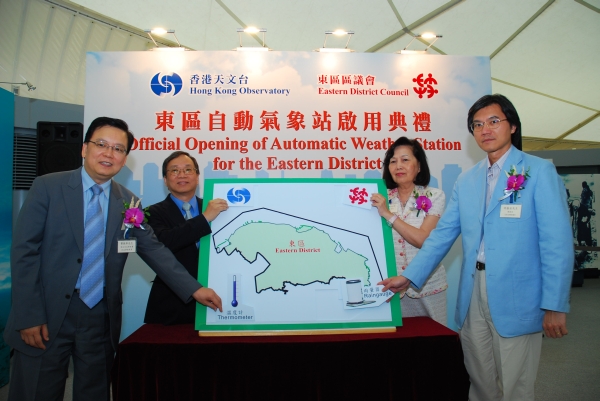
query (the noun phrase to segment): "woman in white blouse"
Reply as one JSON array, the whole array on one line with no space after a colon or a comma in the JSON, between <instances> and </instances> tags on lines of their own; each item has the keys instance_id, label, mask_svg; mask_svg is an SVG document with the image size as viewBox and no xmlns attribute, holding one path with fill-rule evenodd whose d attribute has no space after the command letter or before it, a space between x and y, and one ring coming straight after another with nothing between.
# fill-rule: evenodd
<instances>
[{"instance_id":1,"label":"woman in white blouse","mask_svg":"<svg viewBox=\"0 0 600 401\"><path fill-rule=\"evenodd\" d=\"M385 155L383 176L388 190L388 201L380 194L373 194L371 199L373 206L377 207L380 216L386 220L389 226L393 228L394 247L397 273L401 275L406 267L412 260L438 222L445 205L445 196L442 190L429 187L430 173L425 152L417 140L399 137L388 150ZM440 264L421 289L417 291L414 287L410 287L402 296L401 301L403 317L420 316L428 316L443 325L447 325L446 296L447 285L445 268Z\"/></svg>"}]
</instances>

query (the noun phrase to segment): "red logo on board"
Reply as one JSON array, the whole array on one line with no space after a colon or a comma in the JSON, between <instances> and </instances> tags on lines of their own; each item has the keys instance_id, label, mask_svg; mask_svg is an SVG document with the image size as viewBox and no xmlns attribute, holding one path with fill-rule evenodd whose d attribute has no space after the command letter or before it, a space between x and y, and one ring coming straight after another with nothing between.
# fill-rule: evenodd
<instances>
[{"instance_id":1,"label":"red logo on board","mask_svg":"<svg viewBox=\"0 0 600 401\"><path fill-rule=\"evenodd\" d=\"M433 87L437 85L437 80L433 77L431 73L429 73L427 78L423 79L424 74L420 74L415 78L413 78L413 82L417 83L418 87L413 87L413 89L417 95L421 98L426 94L428 99L432 97L439 92Z\"/></svg>"}]
</instances>

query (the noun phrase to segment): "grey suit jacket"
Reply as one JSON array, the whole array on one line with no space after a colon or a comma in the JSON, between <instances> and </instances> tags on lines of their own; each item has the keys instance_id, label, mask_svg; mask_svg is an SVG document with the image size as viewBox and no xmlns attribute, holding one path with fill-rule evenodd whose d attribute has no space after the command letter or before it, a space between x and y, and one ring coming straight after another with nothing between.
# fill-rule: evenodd
<instances>
[{"instance_id":1,"label":"grey suit jacket","mask_svg":"<svg viewBox=\"0 0 600 401\"><path fill-rule=\"evenodd\" d=\"M83 193L80 168L72 171L50 174L40 177L35 180L21 209L13 236L11 255L12 293L12 305L4 335L5 341L11 346L27 355L36 356L42 354L43 350L26 345L21 339L19 330L47 323L50 340L46 347L51 346L64 320L79 274L83 257L84 228ZM123 238L122 224L124 207L123 202L130 202L133 193L112 180L106 229L105 256L105 291L110 319L110 333L112 346L115 350L120 336L123 297L121 289L122 273L128 254L117 252L118 240ZM190 296L201 286L174 257L172 253L159 242L149 226L145 224L145 230L135 229L133 235L137 240L137 252L141 257L182 300L188 302L194 299Z\"/></svg>"}]
</instances>

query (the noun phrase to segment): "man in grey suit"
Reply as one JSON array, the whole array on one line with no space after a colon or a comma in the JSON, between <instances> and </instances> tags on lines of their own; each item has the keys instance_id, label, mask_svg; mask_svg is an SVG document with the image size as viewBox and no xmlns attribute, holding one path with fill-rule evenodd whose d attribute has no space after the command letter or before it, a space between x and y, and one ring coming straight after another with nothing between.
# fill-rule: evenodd
<instances>
[{"instance_id":1,"label":"man in grey suit","mask_svg":"<svg viewBox=\"0 0 600 401\"><path fill-rule=\"evenodd\" d=\"M118 245L124 238L123 222L124 202L130 202L134 194L111 179L124 167L134 137L123 120L101 117L93 121L87 131L82 149L83 167L76 170L46 175L35 180L21 209L14 234L11 255L12 290L12 307L5 331L5 341L14 348L13 367L8 400L62 400L70 357L74 360L73 399L95 401L109 399L110 371L120 334L122 297L121 286L123 268L128 255ZM213 309L221 309L221 298L211 289L201 286L157 239L148 225L132 229L138 254L182 300L189 302L193 299Z\"/></svg>"}]
</instances>

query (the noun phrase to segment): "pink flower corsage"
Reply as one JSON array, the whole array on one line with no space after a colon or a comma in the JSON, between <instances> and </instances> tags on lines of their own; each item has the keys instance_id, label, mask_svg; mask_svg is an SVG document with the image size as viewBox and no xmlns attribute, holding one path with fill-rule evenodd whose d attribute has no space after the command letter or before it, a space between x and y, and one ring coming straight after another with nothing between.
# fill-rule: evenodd
<instances>
[{"instance_id":1,"label":"pink flower corsage","mask_svg":"<svg viewBox=\"0 0 600 401\"><path fill-rule=\"evenodd\" d=\"M413 193L413 197L414 196L416 200L415 207L418 211L417 212L417 217L418 217L421 210L422 210L426 213L429 211L432 206L432 201L428 198L432 196L432 192L427 192L423 195L420 195L415 189Z\"/></svg>"},{"instance_id":2,"label":"pink flower corsage","mask_svg":"<svg viewBox=\"0 0 600 401\"><path fill-rule=\"evenodd\" d=\"M131 208L126 210L125 215L124 222L129 228L129 226L133 227L140 228L142 223L144 222L144 216L143 212L139 208L135 207L136 208Z\"/></svg>"},{"instance_id":3,"label":"pink flower corsage","mask_svg":"<svg viewBox=\"0 0 600 401\"><path fill-rule=\"evenodd\" d=\"M146 207L144 210L139 209L141 199L139 199L134 204L134 198L132 197L131 203L124 202L125 211L124 212L124 218L123 223L126 228L124 235L124 239L128 239L129 234L129 230L135 227L140 229L145 230L142 224L147 222L147 217L149 214Z\"/></svg>"},{"instance_id":4,"label":"pink flower corsage","mask_svg":"<svg viewBox=\"0 0 600 401\"><path fill-rule=\"evenodd\" d=\"M516 166L512 165L510 170L507 172L505 172L507 176L507 180L506 189L504 189L504 196L500 200L510 198L510 203L514 203L518 197L520 197L519 191L524 190L527 179L530 178L529 171L529 167L526 172L523 167L521 174L517 173Z\"/></svg>"}]
</instances>

